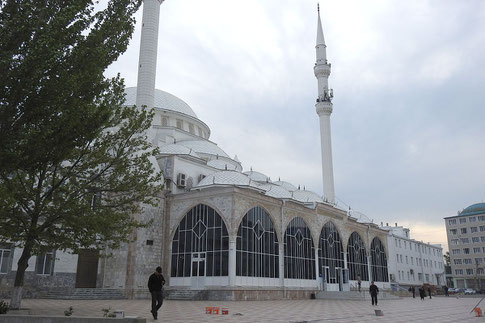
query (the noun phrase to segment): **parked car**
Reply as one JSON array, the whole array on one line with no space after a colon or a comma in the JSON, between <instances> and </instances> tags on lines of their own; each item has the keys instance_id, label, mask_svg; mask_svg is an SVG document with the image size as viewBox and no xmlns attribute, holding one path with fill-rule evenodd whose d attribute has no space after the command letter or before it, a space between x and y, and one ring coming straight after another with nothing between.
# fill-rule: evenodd
<instances>
[{"instance_id":1,"label":"parked car","mask_svg":"<svg viewBox=\"0 0 485 323\"><path fill-rule=\"evenodd\" d=\"M476 294L476 291L474 289L468 288L466 290L465 288L464 294L467 295L472 295Z\"/></svg>"},{"instance_id":2,"label":"parked car","mask_svg":"<svg viewBox=\"0 0 485 323\"><path fill-rule=\"evenodd\" d=\"M453 294L458 293L458 288L449 288L448 291L449 294Z\"/></svg>"}]
</instances>

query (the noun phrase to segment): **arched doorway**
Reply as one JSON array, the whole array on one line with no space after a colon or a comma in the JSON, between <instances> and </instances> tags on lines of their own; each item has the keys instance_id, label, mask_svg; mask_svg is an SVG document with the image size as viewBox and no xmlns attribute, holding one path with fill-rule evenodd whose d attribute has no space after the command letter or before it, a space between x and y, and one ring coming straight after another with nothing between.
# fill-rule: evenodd
<instances>
[{"instance_id":1,"label":"arched doorway","mask_svg":"<svg viewBox=\"0 0 485 323\"><path fill-rule=\"evenodd\" d=\"M178 284L191 286L194 289L201 289L205 287L206 283L217 284L217 280L212 278L224 276L228 276L229 246L229 241L228 232L225 224L220 215L212 208L206 205L200 204L190 210L184 217L177 228L172 241L171 278L186 278L181 280L173 280Z\"/></svg>"}]
</instances>

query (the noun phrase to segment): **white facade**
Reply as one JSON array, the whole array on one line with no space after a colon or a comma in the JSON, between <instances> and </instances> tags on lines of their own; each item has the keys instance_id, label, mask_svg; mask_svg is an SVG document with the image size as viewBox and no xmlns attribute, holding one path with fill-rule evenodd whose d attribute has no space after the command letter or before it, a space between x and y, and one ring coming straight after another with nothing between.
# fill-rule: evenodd
<instances>
[{"instance_id":1,"label":"white facade","mask_svg":"<svg viewBox=\"0 0 485 323\"><path fill-rule=\"evenodd\" d=\"M441 245L437 244L431 244L411 239L410 234L410 229L395 225L396 226L381 225L381 229L388 231L387 243L389 250L388 268L391 277L391 283L407 286L413 285L416 286L426 283L439 286L445 285L443 251Z\"/></svg>"}]
</instances>

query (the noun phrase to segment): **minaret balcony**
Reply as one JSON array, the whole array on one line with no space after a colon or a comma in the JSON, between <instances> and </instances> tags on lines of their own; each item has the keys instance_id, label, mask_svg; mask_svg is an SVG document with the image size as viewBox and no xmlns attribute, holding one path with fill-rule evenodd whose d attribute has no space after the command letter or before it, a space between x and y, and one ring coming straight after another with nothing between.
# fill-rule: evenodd
<instances>
[{"instance_id":1,"label":"minaret balcony","mask_svg":"<svg viewBox=\"0 0 485 323\"><path fill-rule=\"evenodd\" d=\"M330 75L331 69L331 65L329 64L316 64L314 67L314 73L317 78L320 77L327 77Z\"/></svg>"},{"instance_id":2,"label":"minaret balcony","mask_svg":"<svg viewBox=\"0 0 485 323\"><path fill-rule=\"evenodd\" d=\"M333 110L333 106L331 102L329 101L320 101L316 103L315 108L316 106L316 111L319 116L325 115L329 115L331 114Z\"/></svg>"}]
</instances>

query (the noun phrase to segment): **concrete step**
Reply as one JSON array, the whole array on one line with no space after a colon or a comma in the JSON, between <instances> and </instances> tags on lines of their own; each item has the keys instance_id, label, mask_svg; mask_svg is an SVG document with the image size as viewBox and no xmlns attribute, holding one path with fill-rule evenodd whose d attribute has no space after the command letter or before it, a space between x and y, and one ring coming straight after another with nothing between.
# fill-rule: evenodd
<instances>
[{"instance_id":1,"label":"concrete step","mask_svg":"<svg viewBox=\"0 0 485 323\"><path fill-rule=\"evenodd\" d=\"M125 299L124 290L120 289L112 289L90 288L76 288L74 289L54 289L50 291L43 297L49 299L80 299L78 300L87 299Z\"/></svg>"},{"instance_id":2,"label":"concrete step","mask_svg":"<svg viewBox=\"0 0 485 323\"><path fill-rule=\"evenodd\" d=\"M358 300L362 301L366 300L370 300L371 298L370 294L366 291L360 291L362 292L354 291L347 291L343 292L335 291L320 291L315 295L317 299L331 299L354 300ZM383 291L378 294L378 299L400 299L400 297L394 295L388 292Z\"/></svg>"},{"instance_id":3,"label":"concrete step","mask_svg":"<svg viewBox=\"0 0 485 323\"><path fill-rule=\"evenodd\" d=\"M206 291L202 290L177 289L166 289L165 292L165 297L166 299L175 300L202 300Z\"/></svg>"}]
</instances>

